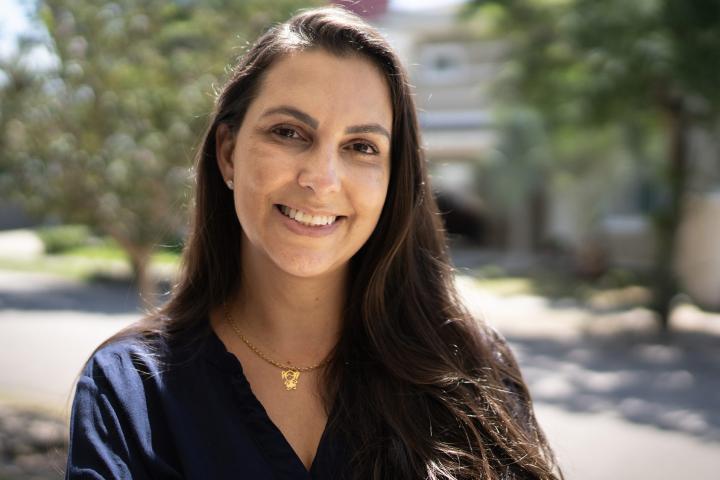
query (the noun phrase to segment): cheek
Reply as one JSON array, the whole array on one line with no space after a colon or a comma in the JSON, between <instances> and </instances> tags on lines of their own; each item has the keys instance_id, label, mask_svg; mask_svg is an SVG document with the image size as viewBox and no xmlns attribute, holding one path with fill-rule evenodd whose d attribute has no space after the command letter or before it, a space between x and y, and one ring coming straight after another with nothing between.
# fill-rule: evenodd
<instances>
[{"instance_id":1,"label":"cheek","mask_svg":"<svg viewBox=\"0 0 720 480\"><path fill-rule=\"evenodd\" d=\"M256 198L268 193L275 185L281 181L288 171L287 167L283 162L283 157L273 153L268 147L258 146L253 146L238 154L235 160L236 167L235 172L236 182L240 188L240 197L252 197ZM256 208L260 205L249 205L249 208Z\"/></svg>"},{"instance_id":2,"label":"cheek","mask_svg":"<svg viewBox=\"0 0 720 480\"><path fill-rule=\"evenodd\" d=\"M373 223L377 222L385 202L389 181L387 173L384 169L377 169L376 171L368 172L366 171L358 177L363 180L357 184L356 197L358 199L359 205L368 219L372 218Z\"/></svg>"}]
</instances>

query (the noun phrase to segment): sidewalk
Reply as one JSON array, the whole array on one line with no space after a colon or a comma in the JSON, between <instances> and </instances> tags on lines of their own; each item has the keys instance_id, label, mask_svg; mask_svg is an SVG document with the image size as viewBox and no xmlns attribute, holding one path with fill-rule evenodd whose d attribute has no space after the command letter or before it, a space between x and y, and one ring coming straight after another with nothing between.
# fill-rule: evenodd
<instances>
[{"instance_id":1,"label":"sidewalk","mask_svg":"<svg viewBox=\"0 0 720 480\"><path fill-rule=\"evenodd\" d=\"M557 303L538 296L499 297L476 287L472 278L460 276L458 285L470 310L503 333L512 346L534 399L538 418L556 451L568 480L633 479L716 479L720 470L720 315L711 315L689 306L681 306L673 313L671 337L664 339L658 333L651 313L641 310L603 314L593 313L569 301Z\"/></svg>"},{"instance_id":2,"label":"sidewalk","mask_svg":"<svg viewBox=\"0 0 720 480\"><path fill-rule=\"evenodd\" d=\"M460 276L458 283L470 309L495 326L508 338L518 358L536 404L537 415L557 453L569 480L677 479L690 478L697 480L717 478L720 467L720 335L716 329L720 318L689 308L680 309L673 321L676 332L671 340L662 340L653 333L654 324L646 312L636 311L600 316L569 303L553 304L542 297L500 297L478 289L470 278ZM74 379L84 360L100 341L139 317L133 291L122 285L86 285L47 275L0 271L0 404L33 404L63 418Z\"/></svg>"}]
</instances>

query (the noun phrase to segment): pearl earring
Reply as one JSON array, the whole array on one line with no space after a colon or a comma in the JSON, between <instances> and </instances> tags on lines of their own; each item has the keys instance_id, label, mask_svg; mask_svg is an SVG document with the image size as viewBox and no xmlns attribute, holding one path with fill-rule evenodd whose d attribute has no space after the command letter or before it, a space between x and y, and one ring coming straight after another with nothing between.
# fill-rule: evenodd
<instances>
[{"instance_id":1,"label":"pearl earring","mask_svg":"<svg viewBox=\"0 0 720 480\"><path fill-rule=\"evenodd\" d=\"M234 188L234 184L232 180L227 180L226 183L227 187L231 190L235 189Z\"/></svg>"}]
</instances>

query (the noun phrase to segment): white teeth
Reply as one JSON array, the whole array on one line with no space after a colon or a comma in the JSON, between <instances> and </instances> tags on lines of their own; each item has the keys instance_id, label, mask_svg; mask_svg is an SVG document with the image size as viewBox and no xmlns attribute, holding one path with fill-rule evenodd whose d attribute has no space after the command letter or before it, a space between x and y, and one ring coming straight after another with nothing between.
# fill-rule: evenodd
<instances>
[{"instance_id":1,"label":"white teeth","mask_svg":"<svg viewBox=\"0 0 720 480\"><path fill-rule=\"evenodd\" d=\"M304 212L282 205L280 207L283 214L303 224L314 226L321 226L333 223L337 217L335 216L313 216Z\"/></svg>"}]
</instances>

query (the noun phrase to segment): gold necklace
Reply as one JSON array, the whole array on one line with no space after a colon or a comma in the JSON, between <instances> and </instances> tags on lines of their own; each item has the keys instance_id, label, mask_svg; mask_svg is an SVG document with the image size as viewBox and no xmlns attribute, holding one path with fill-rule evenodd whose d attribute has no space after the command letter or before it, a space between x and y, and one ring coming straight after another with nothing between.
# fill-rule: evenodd
<instances>
[{"instance_id":1,"label":"gold necklace","mask_svg":"<svg viewBox=\"0 0 720 480\"><path fill-rule=\"evenodd\" d=\"M296 390L301 372L305 372L313 370L323 366L329 362L329 357L316 365L304 367L295 367L289 361L283 364L272 359L256 347L242 334L233 317L232 317L226 304L223 303L225 318L234 331L247 346L257 355L262 359L281 370L281 377L284 383L286 390Z\"/></svg>"}]
</instances>

